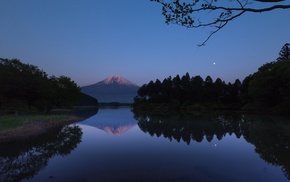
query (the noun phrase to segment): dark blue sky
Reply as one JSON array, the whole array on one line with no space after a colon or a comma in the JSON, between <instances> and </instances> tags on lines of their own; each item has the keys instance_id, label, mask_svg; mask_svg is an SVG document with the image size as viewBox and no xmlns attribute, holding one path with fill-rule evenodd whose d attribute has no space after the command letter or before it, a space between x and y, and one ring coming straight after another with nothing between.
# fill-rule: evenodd
<instances>
[{"instance_id":1,"label":"dark blue sky","mask_svg":"<svg viewBox=\"0 0 290 182\"><path fill-rule=\"evenodd\" d=\"M223 29L212 37L205 47L197 47L209 34L210 29L189 29L173 25L165 25L160 4L144 0L41 0L28 0L24 1L16 0L0 0L0 58L19 58L22 62L35 65L49 74L57 76L64 75L70 77L81 86L92 84L102 80L111 75L121 75L140 86L152 80L158 79L162 80L169 76L183 75L187 72L192 76L200 75L204 78L209 74L214 80L218 77L227 82L232 82L238 77L241 81L246 76L256 71L263 64L276 59L281 48L286 42L290 42L289 32L290 28L289 20L290 10L277 10L266 13L248 13L231 22ZM256 2L255 6L260 7L261 3Z\"/></svg>"}]
</instances>

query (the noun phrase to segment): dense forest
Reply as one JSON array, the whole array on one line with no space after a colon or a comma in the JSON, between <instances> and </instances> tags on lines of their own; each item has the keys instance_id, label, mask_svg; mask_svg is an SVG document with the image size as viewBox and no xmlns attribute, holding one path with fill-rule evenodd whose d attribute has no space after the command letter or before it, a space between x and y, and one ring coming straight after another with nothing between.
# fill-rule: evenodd
<instances>
[{"instance_id":1,"label":"dense forest","mask_svg":"<svg viewBox=\"0 0 290 182\"><path fill-rule=\"evenodd\" d=\"M82 95L79 88L75 82L68 77L64 76L57 77L53 76L48 77L48 75L37 67L33 65L21 63L18 59L6 59L0 58L0 113L8 113L29 112L33 111L40 112L45 112L51 109L56 108L70 108L80 101Z\"/></svg>"},{"instance_id":2,"label":"dense forest","mask_svg":"<svg viewBox=\"0 0 290 182\"><path fill-rule=\"evenodd\" d=\"M277 111L286 112L290 111L290 48L287 42L282 48L276 61L268 63L261 66L258 71L248 76L242 81L236 79L234 83L227 83L218 77L215 81L209 76L204 79L200 76L195 76L191 77L188 73L182 76L177 75L173 78L170 76L162 81L157 79L141 86L134 100L134 109L136 110L153 109L185 109L189 110L204 109L240 109Z\"/></svg>"}]
</instances>

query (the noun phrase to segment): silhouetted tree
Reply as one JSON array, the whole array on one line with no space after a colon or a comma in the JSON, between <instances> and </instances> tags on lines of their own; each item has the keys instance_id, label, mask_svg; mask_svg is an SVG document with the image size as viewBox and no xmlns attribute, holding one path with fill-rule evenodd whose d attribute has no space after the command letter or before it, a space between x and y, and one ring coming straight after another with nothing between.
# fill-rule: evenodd
<instances>
[{"instance_id":1,"label":"silhouetted tree","mask_svg":"<svg viewBox=\"0 0 290 182\"><path fill-rule=\"evenodd\" d=\"M0 108L1 106L5 109L12 110L18 110L24 107L35 107L41 109L41 108L37 106L46 107L46 104L48 101L49 90L50 88L48 83L49 81L45 72L32 65L26 64L21 63L19 60L15 59L10 60L1 58L0 61L0 84L1 88L0 95L1 100L0 101ZM37 104L41 102L43 104Z\"/></svg>"},{"instance_id":2,"label":"silhouetted tree","mask_svg":"<svg viewBox=\"0 0 290 182\"><path fill-rule=\"evenodd\" d=\"M215 82L214 83L214 97L217 98L217 99L220 103L221 100L224 96L225 90L225 86L223 82L220 78L217 78Z\"/></svg>"},{"instance_id":3,"label":"silhouetted tree","mask_svg":"<svg viewBox=\"0 0 290 182\"><path fill-rule=\"evenodd\" d=\"M148 95L148 93L147 84L142 85L140 88L139 88L137 92L138 94L142 99L142 100L146 100L146 98Z\"/></svg>"},{"instance_id":4,"label":"silhouetted tree","mask_svg":"<svg viewBox=\"0 0 290 182\"><path fill-rule=\"evenodd\" d=\"M192 90L193 97L193 101L196 102L200 102L204 100L204 83L203 79L199 76L196 76L191 78L191 83L193 91Z\"/></svg>"},{"instance_id":5,"label":"silhouetted tree","mask_svg":"<svg viewBox=\"0 0 290 182\"><path fill-rule=\"evenodd\" d=\"M190 75L187 73L181 77L177 74L173 79L169 77L163 80L162 83L157 79L155 82L151 81L147 84L143 84L138 91L138 95L135 99L134 105L138 104L139 106L143 104L158 103L166 103L166 108L177 109L181 107L185 108L189 105L193 105L193 107L199 106L201 104L206 102L209 103L213 103L212 107L217 103L233 103L238 102L241 94L241 82L237 79L234 84L229 83L227 86L224 81L219 78L213 83L212 78L208 75L204 81L200 76L197 76L190 78ZM197 105L193 104L197 103Z\"/></svg>"},{"instance_id":6,"label":"silhouetted tree","mask_svg":"<svg viewBox=\"0 0 290 182\"><path fill-rule=\"evenodd\" d=\"M178 102L179 103L183 102L182 101L181 92L182 87L181 89L181 80L179 75L175 75L177 76L172 79L173 89L172 91L173 95L172 94L173 100L174 100Z\"/></svg>"},{"instance_id":7,"label":"silhouetted tree","mask_svg":"<svg viewBox=\"0 0 290 182\"><path fill-rule=\"evenodd\" d=\"M279 58L278 56L277 61L285 60L290 59L290 44L288 43L286 43L281 49L279 53Z\"/></svg>"},{"instance_id":8,"label":"silhouetted tree","mask_svg":"<svg viewBox=\"0 0 290 182\"><path fill-rule=\"evenodd\" d=\"M240 80L238 79L236 79L233 85L230 93L232 100L232 102L236 102L238 101L241 94L241 88L242 84Z\"/></svg>"},{"instance_id":9,"label":"silhouetted tree","mask_svg":"<svg viewBox=\"0 0 290 182\"><path fill-rule=\"evenodd\" d=\"M50 79L52 83L53 90L54 96L53 94L54 100L54 107L63 107L67 108L71 107L76 103L80 101L81 95L80 89L75 82L70 79L69 77L63 76L58 77L58 78L53 76Z\"/></svg>"},{"instance_id":10,"label":"silhouetted tree","mask_svg":"<svg viewBox=\"0 0 290 182\"><path fill-rule=\"evenodd\" d=\"M71 107L77 102L81 95L80 93L80 89L70 78L63 76L57 78L53 76L48 78L46 73L37 67L33 65L21 63L18 59L6 59L0 58L0 112L17 112L20 110L29 110L36 109L39 111L46 111L54 107Z\"/></svg>"},{"instance_id":11,"label":"silhouetted tree","mask_svg":"<svg viewBox=\"0 0 290 182\"><path fill-rule=\"evenodd\" d=\"M247 76L247 78L246 76L242 82L240 92L241 90L241 98L244 103L247 103L251 101L251 98L250 98L248 93L249 83L253 78L253 75L251 74Z\"/></svg>"},{"instance_id":12,"label":"silhouetted tree","mask_svg":"<svg viewBox=\"0 0 290 182\"><path fill-rule=\"evenodd\" d=\"M192 89L190 81L190 77L189 73L186 73L183 77L182 75L181 82L181 98L182 102L187 102L191 100L192 93Z\"/></svg>"},{"instance_id":13,"label":"silhouetted tree","mask_svg":"<svg viewBox=\"0 0 290 182\"><path fill-rule=\"evenodd\" d=\"M267 107L271 107L284 102L287 106L290 102L290 82L289 78L290 70L290 59L286 60L267 63L260 67L257 72L253 74L253 78L249 84L249 96L253 98L254 102L258 103L263 106Z\"/></svg>"},{"instance_id":14,"label":"silhouetted tree","mask_svg":"<svg viewBox=\"0 0 290 182\"><path fill-rule=\"evenodd\" d=\"M155 102L159 102L163 101L161 97L162 93L161 94L162 90L162 85L160 80L158 79L157 78L154 84L154 88L153 86L154 92L153 90L154 94L154 97L153 95L154 101Z\"/></svg>"},{"instance_id":15,"label":"silhouetted tree","mask_svg":"<svg viewBox=\"0 0 290 182\"><path fill-rule=\"evenodd\" d=\"M170 100L172 92L172 81L171 77L167 77L169 78L164 79L162 83L162 89L163 97L164 101L168 103Z\"/></svg>"},{"instance_id":16,"label":"silhouetted tree","mask_svg":"<svg viewBox=\"0 0 290 182\"><path fill-rule=\"evenodd\" d=\"M269 6L259 8L253 3L255 0L240 1L241 0L229 0L225 1L217 0L212 1L202 0L180 1L179 0L150 0L162 4L162 13L165 18L165 22L168 24L175 24L187 27L188 28L199 28L210 27L212 30L209 35L204 42L203 42L198 46L203 46L210 38L213 35L228 24L231 21L248 12L254 13L258 13L267 12L277 9L290 9L290 4L274 4L276 5L269 4ZM256 0L260 2L281 2L284 0ZM213 17L207 19L208 15L212 15ZM203 15L207 14L207 16Z\"/></svg>"},{"instance_id":17,"label":"silhouetted tree","mask_svg":"<svg viewBox=\"0 0 290 182\"><path fill-rule=\"evenodd\" d=\"M147 85L147 94L150 100L151 99L154 97L154 82L151 80Z\"/></svg>"},{"instance_id":18,"label":"silhouetted tree","mask_svg":"<svg viewBox=\"0 0 290 182\"><path fill-rule=\"evenodd\" d=\"M217 101L217 97L216 99L214 91L214 86L212 78L209 76L208 75L205 79L204 84L204 89L205 97L206 101Z\"/></svg>"}]
</instances>

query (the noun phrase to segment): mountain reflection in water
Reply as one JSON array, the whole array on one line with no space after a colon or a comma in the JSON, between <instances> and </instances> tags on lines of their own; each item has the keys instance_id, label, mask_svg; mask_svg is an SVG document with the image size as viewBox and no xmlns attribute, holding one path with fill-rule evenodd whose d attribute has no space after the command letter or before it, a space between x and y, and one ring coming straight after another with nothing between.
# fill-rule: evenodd
<instances>
[{"instance_id":1,"label":"mountain reflection in water","mask_svg":"<svg viewBox=\"0 0 290 182\"><path fill-rule=\"evenodd\" d=\"M175 113L168 114L136 114L132 113L130 108L107 108L93 109L89 111L84 110L79 114L88 119L75 124L57 128L47 133L24 140L0 143L0 181L25 181L29 182L48 181L100 181L104 182L127 181L215 181L221 182L226 181L289 181L290 163L289 159L290 127L289 120L284 117L271 117L251 115L231 114L212 114L208 113L187 115ZM113 137L105 132L119 135ZM95 115L89 117L90 113Z\"/></svg>"},{"instance_id":2,"label":"mountain reflection in water","mask_svg":"<svg viewBox=\"0 0 290 182\"><path fill-rule=\"evenodd\" d=\"M114 113L113 115L112 112L112 107L108 107L110 108L105 108L101 109L101 115L103 115L102 118L99 118L99 115L95 115L90 118L89 118L82 122L80 123L82 124L95 127L108 133L108 134L117 136L121 135L125 133L137 125L136 119L128 117L127 112L125 111L129 109L126 107L122 108L117 108L113 109Z\"/></svg>"},{"instance_id":3,"label":"mountain reflection in water","mask_svg":"<svg viewBox=\"0 0 290 182\"><path fill-rule=\"evenodd\" d=\"M178 142L183 141L189 145L191 142L195 141L199 143L205 139L209 142L211 142L215 135L218 140L222 140L224 136L235 134L236 138L244 137L246 141L254 145L255 147L255 151L263 160L276 166L281 166L285 176L290 180L290 133L289 120L283 118L279 119L270 117L250 115L234 114L227 115L223 114L198 114L192 115L174 114L176 115L168 114L154 114L150 115L142 114L135 114L135 119L139 121L138 125L143 132L148 133L152 136L156 135L158 137L162 136L169 139L170 141L175 140Z\"/></svg>"}]
</instances>

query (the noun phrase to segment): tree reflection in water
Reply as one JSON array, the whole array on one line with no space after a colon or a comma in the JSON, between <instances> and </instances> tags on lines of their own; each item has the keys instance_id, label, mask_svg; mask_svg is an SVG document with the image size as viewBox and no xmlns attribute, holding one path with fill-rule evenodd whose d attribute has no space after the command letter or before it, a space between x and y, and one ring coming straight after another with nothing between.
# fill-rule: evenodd
<instances>
[{"instance_id":1,"label":"tree reflection in water","mask_svg":"<svg viewBox=\"0 0 290 182\"><path fill-rule=\"evenodd\" d=\"M0 181L20 181L24 179L28 179L32 177L36 174L47 165L49 159L57 155L63 156L67 155L76 148L79 143L81 142L82 132L80 127L75 125L62 126L64 127L55 128L51 131L46 133L39 136L29 138L25 140L0 143Z\"/></svg>"},{"instance_id":2,"label":"tree reflection in water","mask_svg":"<svg viewBox=\"0 0 290 182\"><path fill-rule=\"evenodd\" d=\"M286 177L290 180L290 127L289 118L282 118L250 115L234 114L198 114L190 115L176 114L169 114L153 114L149 115L145 114L135 114L135 119L137 119L139 127L143 132L148 133L152 136L156 135L158 137L162 136L172 141L173 139L179 142L182 140L188 144L193 141L200 142L205 139L210 143L215 135L218 140L220 140L227 134L231 135L235 134L237 138L244 137L246 141L254 145L256 153L258 153L263 160L276 166L282 166L282 169Z\"/></svg>"}]
</instances>

